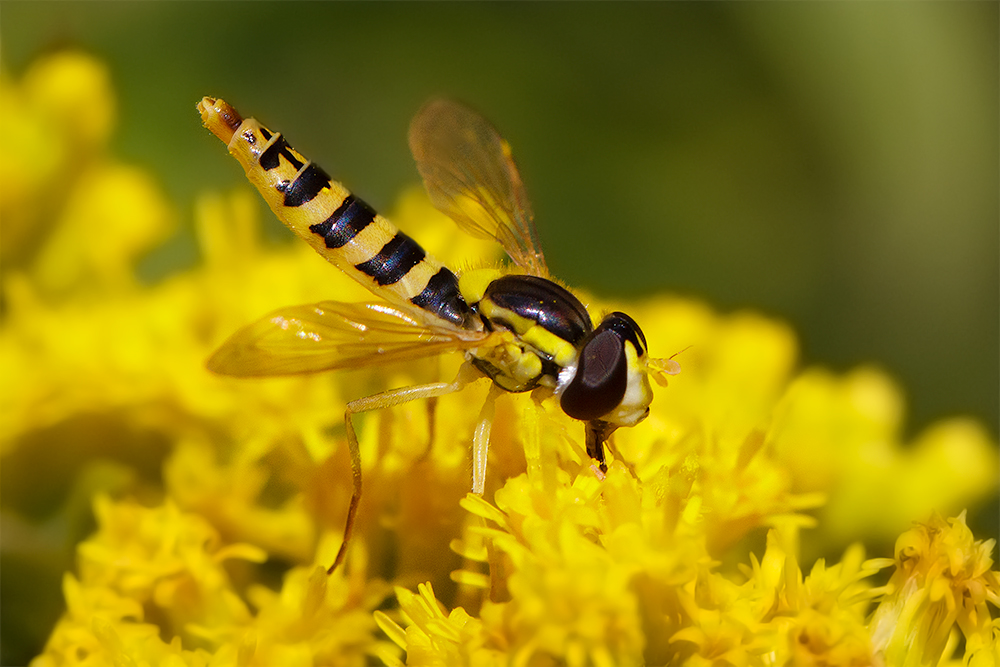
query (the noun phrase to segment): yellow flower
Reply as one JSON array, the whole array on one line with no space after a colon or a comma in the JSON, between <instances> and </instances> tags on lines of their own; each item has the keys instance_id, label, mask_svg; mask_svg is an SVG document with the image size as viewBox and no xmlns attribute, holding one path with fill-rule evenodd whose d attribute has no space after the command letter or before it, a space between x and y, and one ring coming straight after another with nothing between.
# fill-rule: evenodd
<instances>
[{"instance_id":1,"label":"yellow flower","mask_svg":"<svg viewBox=\"0 0 1000 667\"><path fill-rule=\"evenodd\" d=\"M29 270L36 290L56 295L89 284L118 288L134 283L132 264L139 254L165 239L173 224L173 214L152 178L140 169L118 164L103 153L115 118L115 100L105 65L78 52L58 52L41 59L29 68L19 86L0 77L0 101L5 115L18 129L10 133L14 144L6 144L0 156L0 218L3 222L3 271L20 268Z\"/></svg>"},{"instance_id":2,"label":"yellow flower","mask_svg":"<svg viewBox=\"0 0 1000 667\"><path fill-rule=\"evenodd\" d=\"M956 512L996 489L999 464L996 446L982 426L967 419L952 419L931 426L911 443L901 443L903 403L899 390L884 374L865 367L838 377L824 370L808 369L793 381L777 406L770 436L777 454L789 468L797 492L836 490L820 513L824 539L835 546L854 539L890 540L914 521L927 516L933 511Z\"/></svg>"},{"instance_id":3,"label":"yellow flower","mask_svg":"<svg viewBox=\"0 0 1000 667\"><path fill-rule=\"evenodd\" d=\"M407 647L407 665L447 665L451 666L474 665L485 667L508 664L504 652L483 647L482 623L477 619L471 617L461 608L457 608L446 615L435 597L430 584L420 584L416 595L403 588L395 589L401 611L410 626L405 631L383 612L375 611L375 619L386 634L399 645ZM390 658L385 661L387 665L403 665L399 658Z\"/></svg>"},{"instance_id":4,"label":"yellow flower","mask_svg":"<svg viewBox=\"0 0 1000 667\"><path fill-rule=\"evenodd\" d=\"M231 588L222 563L230 557L261 561L266 554L246 545L222 546L215 531L200 517L182 513L171 504L149 510L130 502L116 503L101 495L94 500L99 531L79 547L80 567L79 580L69 574L63 579L68 611L55 630L43 655L32 663L37 667L62 664L91 665L151 662L157 664L171 656L182 664L202 664L206 662L180 648L180 642L164 642L159 635L163 629L168 637L179 636L189 631L192 623L220 626L243 625L249 617L248 609ZM156 623L145 622L145 616L156 616Z\"/></svg>"},{"instance_id":5,"label":"yellow flower","mask_svg":"<svg viewBox=\"0 0 1000 667\"><path fill-rule=\"evenodd\" d=\"M872 634L877 648L884 653L889 664L908 665L936 664L943 657L955 625L965 635L967 655L995 650L994 624L987 601L995 607L1000 606L1000 573L991 570L993 563L991 556L996 540L976 541L966 525L964 511L960 516L946 521L937 516L903 534L897 541L895 551L895 571L887 587L888 592L872 618Z\"/></svg>"},{"instance_id":6,"label":"yellow flower","mask_svg":"<svg viewBox=\"0 0 1000 667\"><path fill-rule=\"evenodd\" d=\"M253 584L243 598L222 565L229 559L262 562L268 555L259 548L238 544L221 545L218 533L200 516L181 512L171 504L149 509L127 502L115 503L100 495L94 503L99 525L97 534L80 545L80 579L67 574L64 583L68 611L53 633L43 654L32 663L33 667L56 665L159 664L207 665L216 663L255 664L362 664L366 653L393 654L371 638L374 625L371 610L380 603L389 589L364 581L365 566L361 557L353 557L351 577L328 577L323 567L297 567L286 574L281 593Z\"/></svg>"},{"instance_id":7,"label":"yellow flower","mask_svg":"<svg viewBox=\"0 0 1000 667\"><path fill-rule=\"evenodd\" d=\"M973 648L968 651L965 663L969 667L991 667L996 665L1000 665L1000 619L994 619L991 625L990 631L985 644L977 648Z\"/></svg>"},{"instance_id":8,"label":"yellow flower","mask_svg":"<svg viewBox=\"0 0 1000 667\"><path fill-rule=\"evenodd\" d=\"M58 213L79 179L86 177L92 164L98 161L113 125L115 116L115 101L109 75L104 64L82 53L69 51L53 53L34 62L19 83L14 83L0 71L0 115L4 118L8 135L0 149L0 220L4 241L0 250L0 263L4 271L25 265L43 237L55 226Z\"/></svg>"},{"instance_id":9,"label":"yellow flower","mask_svg":"<svg viewBox=\"0 0 1000 667\"><path fill-rule=\"evenodd\" d=\"M470 512L499 526L488 530L471 523L464 541L455 547L470 559L489 562L491 576L481 579L466 570L455 574L457 580L491 587L491 601L484 602L478 623L459 607L446 614L428 589L420 588L423 604L439 621L459 619L462 631L432 632L437 626L418 619L410 609L412 593L396 590L410 625L405 631L383 615L378 621L394 641L408 649L408 664L483 664L470 657L503 650L514 664L671 664L675 662L748 664L769 654L776 665L793 659L805 664L859 664L873 655L863 617L874 592L864 581L883 563L863 563L860 549L850 549L843 562L827 569L820 561L803 581L795 556L795 521L787 521L769 536L767 550L761 563L751 556L752 567L742 568L746 583L737 584L716 570L718 564L705 552L700 517L693 511L671 521L670 507L654 484L643 486L619 463L614 463L602 483L587 468L573 480L557 469L554 477L529 464L529 473L510 480L496 496L497 509L472 495L463 503ZM486 537L503 558L474 553L477 534ZM501 584L491 580L506 575Z\"/></svg>"}]
</instances>

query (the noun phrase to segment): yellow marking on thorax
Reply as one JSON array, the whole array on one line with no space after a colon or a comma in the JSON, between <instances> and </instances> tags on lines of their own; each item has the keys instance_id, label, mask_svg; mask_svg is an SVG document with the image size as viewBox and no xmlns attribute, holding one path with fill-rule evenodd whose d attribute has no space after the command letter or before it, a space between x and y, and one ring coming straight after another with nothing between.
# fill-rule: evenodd
<instances>
[{"instance_id":1,"label":"yellow marking on thorax","mask_svg":"<svg viewBox=\"0 0 1000 667\"><path fill-rule=\"evenodd\" d=\"M464 272L459 278L459 290L466 302L470 304L475 304L480 302L483 298L486 290L491 283L504 274L499 269L491 268L483 268L481 269L475 269Z\"/></svg>"},{"instance_id":2,"label":"yellow marking on thorax","mask_svg":"<svg viewBox=\"0 0 1000 667\"><path fill-rule=\"evenodd\" d=\"M579 354L574 345L539 325L532 320L521 316L511 311L497 306L487 298L479 303L480 312L490 320L502 320L509 323L522 341L541 353L549 356L559 365L564 367L574 362Z\"/></svg>"}]
</instances>

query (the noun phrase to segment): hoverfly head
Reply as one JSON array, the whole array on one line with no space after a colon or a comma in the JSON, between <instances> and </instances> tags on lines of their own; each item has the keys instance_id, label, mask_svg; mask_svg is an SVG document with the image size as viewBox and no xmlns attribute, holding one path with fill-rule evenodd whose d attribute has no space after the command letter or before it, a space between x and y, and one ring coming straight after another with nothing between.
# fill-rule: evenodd
<instances>
[{"instance_id":1,"label":"hoverfly head","mask_svg":"<svg viewBox=\"0 0 1000 667\"><path fill-rule=\"evenodd\" d=\"M646 340L638 324L624 312L613 312L605 317L599 325L584 340L576 363L564 369L560 375L561 407L570 417L585 421L600 420L617 427L635 425L647 416L652 396L649 380L649 359L646 353Z\"/></svg>"}]
</instances>

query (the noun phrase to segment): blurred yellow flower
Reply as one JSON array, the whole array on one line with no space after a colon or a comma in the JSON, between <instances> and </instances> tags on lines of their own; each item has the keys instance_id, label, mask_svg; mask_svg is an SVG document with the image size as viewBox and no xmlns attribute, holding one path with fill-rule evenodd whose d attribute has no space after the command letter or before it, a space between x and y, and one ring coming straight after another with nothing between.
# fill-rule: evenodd
<instances>
[{"instance_id":1,"label":"blurred yellow flower","mask_svg":"<svg viewBox=\"0 0 1000 667\"><path fill-rule=\"evenodd\" d=\"M233 330L277 307L326 299L368 300L372 297L302 245L269 246L260 239L257 201L246 191L202 194L194 207L195 235L204 261L150 286L135 280L135 259L165 238L178 216L149 174L105 154L116 107L106 68L86 55L70 52L47 55L17 83L0 75L0 110L18 130L0 152L0 223L3 233L0 363L12 379L0 386L0 454L3 466L4 563L32 582L62 581L63 609L55 627L44 626L33 665L363 665L378 660L390 665L915 665L962 659L976 667L1000 661L999 584L993 561L994 539L975 540L961 511L996 491L998 448L984 428L971 420L948 420L903 443L903 399L891 379L871 368L842 373L798 368L796 339L790 327L750 312L722 316L701 302L663 296L629 305L655 355L676 356L684 371L659 391L648 420L614 435L606 476L592 469L578 423L525 395L503 395L497 404L485 496L469 496L471 435L489 382L474 383L465 392L358 416L366 489L346 565L329 577L323 571L338 549L351 486L343 418L346 401L385 389L450 377L461 360L448 358L381 369L255 381L218 378L204 370L204 359ZM458 268L495 262L496 248L457 233L418 189L405 191L391 217L433 253ZM897 538L895 553L868 559L861 541L876 545ZM36 603L4 594L8 609ZM806 553L843 554L837 559L805 559ZM594 311L622 306L585 299Z\"/></svg>"},{"instance_id":2,"label":"blurred yellow flower","mask_svg":"<svg viewBox=\"0 0 1000 667\"><path fill-rule=\"evenodd\" d=\"M994 624L987 601L995 607L1000 606L1000 572L990 570L994 562L991 556L997 540L976 541L966 525L964 513L947 521L937 516L903 534L897 541L895 551L895 570L887 588L887 594L872 618L872 633L877 646L882 650L890 664L908 665L935 664L943 657L955 626L964 634L968 656L984 651L995 651Z\"/></svg>"}]
</instances>

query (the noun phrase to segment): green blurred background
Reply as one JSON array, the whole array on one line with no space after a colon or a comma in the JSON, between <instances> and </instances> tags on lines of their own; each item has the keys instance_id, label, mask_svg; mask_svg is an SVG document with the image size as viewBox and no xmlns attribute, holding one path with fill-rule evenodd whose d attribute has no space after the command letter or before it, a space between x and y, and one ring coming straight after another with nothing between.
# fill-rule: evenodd
<instances>
[{"instance_id":1,"label":"green blurred background","mask_svg":"<svg viewBox=\"0 0 1000 667\"><path fill-rule=\"evenodd\" d=\"M190 229L192 199L200 190L228 188L244 181L240 172L200 124L194 105L204 94L220 96L277 130L376 207L387 210L403 187L418 180L406 144L408 120L427 97L444 94L466 101L493 120L512 144L527 186L551 269L561 280L607 295L635 296L666 291L702 297L723 311L750 307L789 321L800 333L803 361L841 370L872 361L898 378L908 395L910 435L941 417L966 413L982 419L996 436L1000 401L1000 237L1000 147L998 3L551 3L40 3L4 1L0 9L3 68L17 78L34 56L62 46L79 46L107 60L120 96L120 123L112 151L157 173L184 223L178 235L146 259L142 270L150 281L198 260ZM972 525L982 538L997 533L995 507Z\"/></svg>"}]
</instances>

